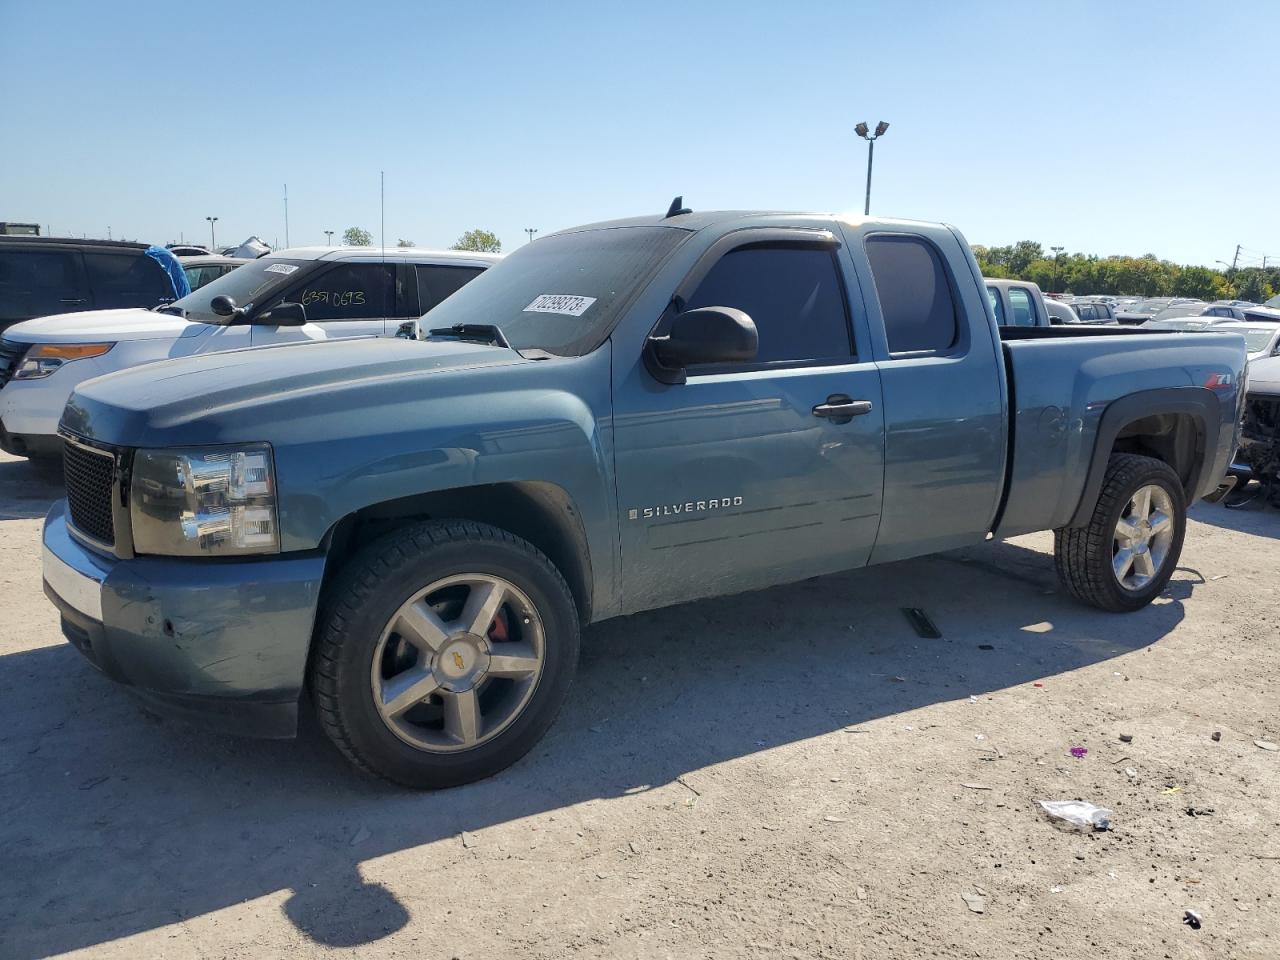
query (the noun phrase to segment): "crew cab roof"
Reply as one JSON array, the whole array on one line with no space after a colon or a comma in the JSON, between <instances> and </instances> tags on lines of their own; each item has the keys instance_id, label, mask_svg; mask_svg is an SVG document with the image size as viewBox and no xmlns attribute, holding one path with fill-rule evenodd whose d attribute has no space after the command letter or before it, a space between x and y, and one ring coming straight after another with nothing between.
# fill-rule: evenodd
<instances>
[{"instance_id":1,"label":"crew cab roof","mask_svg":"<svg viewBox=\"0 0 1280 960\"><path fill-rule=\"evenodd\" d=\"M50 237L46 236L2 235L0 239L0 243L19 243L25 246L35 245L93 247L145 251L151 245L141 242L92 239Z\"/></svg>"},{"instance_id":2,"label":"crew cab roof","mask_svg":"<svg viewBox=\"0 0 1280 960\"><path fill-rule=\"evenodd\" d=\"M660 215L644 216L597 222L565 229L547 235L552 236L605 229L641 226L656 226L674 228L694 232L710 227L722 228L728 223L739 222L746 227L753 221L766 221L760 225L777 225L767 222L779 218L794 218L797 222L816 220L832 220L856 225L868 222L887 225L922 226L936 227L937 223L882 217L865 217L861 215L770 210L693 211L668 217Z\"/></svg>"}]
</instances>

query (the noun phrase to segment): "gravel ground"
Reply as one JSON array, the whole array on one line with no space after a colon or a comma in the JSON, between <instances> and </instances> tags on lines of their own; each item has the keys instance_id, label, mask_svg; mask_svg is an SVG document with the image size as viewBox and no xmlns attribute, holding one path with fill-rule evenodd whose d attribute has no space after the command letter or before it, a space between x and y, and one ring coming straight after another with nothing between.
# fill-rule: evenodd
<instances>
[{"instance_id":1,"label":"gravel ground","mask_svg":"<svg viewBox=\"0 0 1280 960\"><path fill-rule=\"evenodd\" d=\"M588 630L576 691L549 737L518 766L489 781L437 794L413 794L351 772L310 721L293 743L230 740L147 714L64 643L39 579L39 520L57 492L37 481L24 462L0 457L0 911L0 956L12 960L67 954L128 958L358 955L362 957L708 957L1273 958L1280 955L1280 757L1254 741L1280 742L1276 688L1280 510L1196 507L1181 565L1164 598L1140 614L1114 617L1077 606L1055 587L1048 534L609 622ZM1035 800L1083 798L1115 811L1111 832L1064 833L1038 812ZM917 638L900 609L925 608L945 638ZM1204 920L1198 931L1182 922L1188 908Z\"/></svg>"}]
</instances>

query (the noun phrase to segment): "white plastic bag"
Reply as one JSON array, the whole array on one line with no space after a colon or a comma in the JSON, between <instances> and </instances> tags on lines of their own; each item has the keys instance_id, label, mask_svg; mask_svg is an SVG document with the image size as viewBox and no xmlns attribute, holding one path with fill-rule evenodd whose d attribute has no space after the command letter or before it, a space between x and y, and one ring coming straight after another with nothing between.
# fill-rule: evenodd
<instances>
[{"instance_id":1,"label":"white plastic bag","mask_svg":"<svg viewBox=\"0 0 1280 960\"><path fill-rule=\"evenodd\" d=\"M1094 829L1100 831L1109 829L1111 817L1115 814L1111 810L1099 807L1085 801L1070 800L1066 801L1037 801L1049 817L1057 823L1068 825L1075 829L1082 830Z\"/></svg>"}]
</instances>

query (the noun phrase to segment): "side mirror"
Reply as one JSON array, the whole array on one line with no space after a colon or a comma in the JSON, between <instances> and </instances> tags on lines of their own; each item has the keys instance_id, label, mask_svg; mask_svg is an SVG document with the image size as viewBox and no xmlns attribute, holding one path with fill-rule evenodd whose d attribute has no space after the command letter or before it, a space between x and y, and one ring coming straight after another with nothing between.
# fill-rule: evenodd
<instances>
[{"instance_id":1,"label":"side mirror","mask_svg":"<svg viewBox=\"0 0 1280 960\"><path fill-rule=\"evenodd\" d=\"M294 302L282 302L260 316L256 322L262 325L279 326L301 326L307 323L305 307L301 304Z\"/></svg>"},{"instance_id":2,"label":"side mirror","mask_svg":"<svg viewBox=\"0 0 1280 960\"><path fill-rule=\"evenodd\" d=\"M210 308L216 315L226 317L239 317L243 312L236 304L234 299L226 295L220 295L213 298L210 302Z\"/></svg>"},{"instance_id":3,"label":"side mirror","mask_svg":"<svg viewBox=\"0 0 1280 960\"><path fill-rule=\"evenodd\" d=\"M650 337L647 345L646 356L651 373L661 382L676 384L685 382L685 367L721 363L746 362L755 359L758 349L758 331L750 316L738 309L726 307L706 307L686 311L675 316L667 335Z\"/></svg>"}]
</instances>

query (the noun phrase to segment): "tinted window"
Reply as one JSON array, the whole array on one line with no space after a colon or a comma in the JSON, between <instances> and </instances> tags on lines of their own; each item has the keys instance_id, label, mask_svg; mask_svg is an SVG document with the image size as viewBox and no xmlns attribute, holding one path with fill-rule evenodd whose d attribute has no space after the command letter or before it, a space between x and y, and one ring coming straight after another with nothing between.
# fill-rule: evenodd
<instances>
[{"instance_id":1,"label":"tinted window","mask_svg":"<svg viewBox=\"0 0 1280 960\"><path fill-rule=\"evenodd\" d=\"M759 335L758 363L823 359L847 359L851 353L843 291L832 252L827 249L798 246L773 246L761 245L736 249L724 255L701 281L685 308L716 306L740 309L753 319Z\"/></svg>"},{"instance_id":2,"label":"tinted window","mask_svg":"<svg viewBox=\"0 0 1280 960\"><path fill-rule=\"evenodd\" d=\"M1014 317L1013 325L1017 326L1030 327L1036 325L1035 314L1032 299L1029 291L1023 288L1011 287L1008 292Z\"/></svg>"},{"instance_id":3,"label":"tinted window","mask_svg":"<svg viewBox=\"0 0 1280 960\"><path fill-rule=\"evenodd\" d=\"M312 276L304 286L293 295L305 307L308 321L376 319L392 315L390 304L393 293L395 265L378 263L346 263Z\"/></svg>"},{"instance_id":4,"label":"tinted window","mask_svg":"<svg viewBox=\"0 0 1280 960\"><path fill-rule=\"evenodd\" d=\"M1113 318L1113 312L1110 305L1100 303L1095 305L1095 309L1096 315L1099 320L1108 320Z\"/></svg>"},{"instance_id":5,"label":"tinted window","mask_svg":"<svg viewBox=\"0 0 1280 960\"><path fill-rule=\"evenodd\" d=\"M1096 307L1092 304L1078 304L1075 308L1079 316L1081 321L1088 322L1094 322L1097 318Z\"/></svg>"},{"instance_id":6,"label":"tinted window","mask_svg":"<svg viewBox=\"0 0 1280 960\"><path fill-rule=\"evenodd\" d=\"M74 259L71 253L10 250L0 250L0 321L7 322L84 309L87 305L83 301L84 293L77 287Z\"/></svg>"},{"instance_id":7,"label":"tinted window","mask_svg":"<svg viewBox=\"0 0 1280 960\"><path fill-rule=\"evenodd\" d=\"M946 274L938 254L931 244L919 239L906 237L873 237L867 241L866 247L884 320L889 347L892 353L947 350L956 344L959 332L957 313Z\"/></svg>"},{"instance_id":8,"label":"tinted window","mask_svg":"<svg viewBox=\"0 0 1280 960\"><path fill-rule=\"evenodd\" d=\"M998 291L996 288L988 286L987 288L988 297L995 315L996 321L998 326L1003 326L1006 324L1003 303Z\"/></svg>"},{"instance_id":9,"label":"tinted window","mask_svg":"<svg viewBox=\"0 0 1280 960\"><path fill-rule=\"evenodd\" d=\"M163 267L151 257L144 254L86 253L84 259L88 282L93 293L95 308L100 309L153 306L174 299L173 285Z\"/></svg>"},{"instance_id":10,"label":"tinted window","mask_svg":"<svg viewBox=\"0 0 1280 960\"><path fill-rule=\"evenodd\" d=\"M421 264L417 264L416 270L420 312L424 314L484 271L480 268Z\"/></svg>"},{"instance_id":11,"label":"tinted window","mask_svg":"<svg viewBox=\"0 0 1280 960\"><path fill-rule=\"evenodd\" d=\"M204 266L187 266L183 268L192 291L196 290L227 272L228 267L221 265L208 265Z\"/></svg>"}]
</instances>

